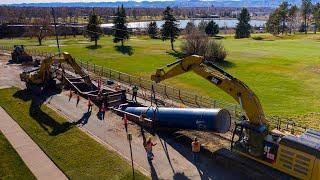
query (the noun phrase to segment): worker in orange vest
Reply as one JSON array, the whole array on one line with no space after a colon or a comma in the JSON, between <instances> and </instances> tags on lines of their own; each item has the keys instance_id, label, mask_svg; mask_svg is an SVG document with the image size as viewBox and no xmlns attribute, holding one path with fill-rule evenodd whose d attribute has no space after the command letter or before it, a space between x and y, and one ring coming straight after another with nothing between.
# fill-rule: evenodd
<instances>
[{"instance_id":1,"label":"worker in orange vest","mask_svg":"<svg viewBox=\"0 0 320 180\"><path fill-rule=\"evenodd\" d=\"M101 119L104 120L105 116L106 107L105 107L104 103L102 103L100 111L101 113Z\"/></svg>"},{"instance_id":2,"label":"worker in orange vest","mask_svg":"<svg viewBox=\"0 0 320 180\"><path fill-rule=\"evenodd\" d=\"M123 119L126 132L128 131L128 120L126 116L126 115L125 113Z\"/></svg>"},{"instance_id":3,"label":"worker in orange vest","mask_svg":"<svg viewBox=\"0 0 320 180\"><path fill-rule=\"evenodd\" d=\"M88 97L88 112L91 111L92 111L92 103L90 97Z\"/></svg>"},{"instance_id":4,"label":"worker in orange vest","mask_svg":"<svg viewBox=\"0 0 320 180\"><path fill-rule=\"evenodd\" d=\"M195 137L192 143L191 143L193 155L193 159L195 163L199 162L200 147L200 143L198 141L197 137Z\"/></svg>"},{"instance_id":5,"label":"worker in orange vest","mask_svg":"<svg viewBox=\"0 0 320 180\"><path fill-rule=\"evenodd\" d=\"M149 161L152 160L153 160L154 156L153 152L152 151L153 146L154 146L158 143L153 143L150 136L149 138L148 136L148 139L146 143L146 148L145 146L147 153L147 157Z\"/></svg>"},{"instance_id":6,"label":"worker in orange vest","mask_svg":"<svg viewBox=\"0 0 320 180\"><path fill-rule=\"evenodd\" d=\"M71 99L73 94L72 90L70 88L69 97L69 103Z\"/></svg>"}]
</instances>

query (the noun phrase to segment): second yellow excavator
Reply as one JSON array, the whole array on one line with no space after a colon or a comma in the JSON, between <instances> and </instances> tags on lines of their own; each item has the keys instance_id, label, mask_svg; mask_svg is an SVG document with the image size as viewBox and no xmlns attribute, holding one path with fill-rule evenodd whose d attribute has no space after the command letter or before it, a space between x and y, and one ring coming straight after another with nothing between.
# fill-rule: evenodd
<instances>
[{"instance_id":1,"label":"second yellow excavator","mask_svg":"<svg viewBox=\"0 0 320 180\"><path fill-rule=\"evenodd\" d=\"M51 68L55 64L58 68L62 63L66 63L72 67L76 74L78 74L84 81L87 85L91 85L92 83L89 77L76 62L74 58L68 53L64 52L62 56L58 54L47 58L43 60L38 68L33 68L25 71L20 74L20 77L21 81L25 82L26 84L27 89L31 89L37 91L35 92L40 92L44 89L51 86L55 85L55 79L56 75L55 68Z\"/></svg>"},{"instance_id":2,"label":"second yellow excavator","mask_svg":"<svg viewBox=\"0 0 320 180\"><path fill-rule=\"evenodd\" d=\"M184 73L189 71L193 71L197 74L209 81L231 96L239 103L243 111L243 115L236 123L232 138L231 149L235 152L288 174L297 178L315 180L320 178L320 131L309 129L299 136L291 134L286 134L279 131L269 131L269 125L259 100L253 91L244 83L226 72L217 66L205 60L201 56L193 55L182 59L170 64L163 68L157 69L156 73L150 78L157 83Z\"/></svg>"}]
</instances>

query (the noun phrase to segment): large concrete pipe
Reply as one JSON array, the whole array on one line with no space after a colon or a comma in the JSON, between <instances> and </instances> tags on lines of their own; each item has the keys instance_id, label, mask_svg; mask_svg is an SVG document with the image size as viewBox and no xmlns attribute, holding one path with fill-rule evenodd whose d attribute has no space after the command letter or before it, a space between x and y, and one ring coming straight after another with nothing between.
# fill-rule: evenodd
<instances>
[{"instance_id":1,"label":"large concrete pipe","mask_svg":"<svg viewBox=\"0 0 320 180\"><path fill-rule=\"evenodd\" d=\"M214 131L215 132L224 133L228 131L230 127L231 123L231 117L228 111L224 109L216 109L194 108L167 108L161 107L157 108L149 107L124 107L121 109L131 114L139 115L144 114L148 118L155 121L157 125L162 127L183 129L200 130Z\"/></svg>"}]
</instances>

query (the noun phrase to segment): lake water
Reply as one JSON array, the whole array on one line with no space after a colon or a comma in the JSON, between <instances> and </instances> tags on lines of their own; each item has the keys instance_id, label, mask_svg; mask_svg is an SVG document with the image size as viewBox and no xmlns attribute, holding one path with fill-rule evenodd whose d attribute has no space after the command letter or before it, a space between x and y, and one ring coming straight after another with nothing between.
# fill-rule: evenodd
<instances>
[{"instance_id":1,"label":"lake water","mask_svg":"<svg viewBox=\"0 0 320 180\"><path fill-rule=\"evenodd\" d=\"M236 19L204 19L204 21L207 21L214 20L219 26L221 28L225 27L232 28L236 27L238 20ZM147 28L150 21L147 21L143 22L133 22L127 23L128 28ZM196 19L192 20L178 20L179 28L184 29L189 21L192 21L196 26L203 20L201 19ZM260 27L264 27L266 23L266 21L264 20L251 20L249 23L253 26ZM113 26L112 22L108 24L101 24L101 27L105 28L109 28ZM156 21L158 27L161 27L164 23L164 21Z\"/></svg>"}]
</instances>

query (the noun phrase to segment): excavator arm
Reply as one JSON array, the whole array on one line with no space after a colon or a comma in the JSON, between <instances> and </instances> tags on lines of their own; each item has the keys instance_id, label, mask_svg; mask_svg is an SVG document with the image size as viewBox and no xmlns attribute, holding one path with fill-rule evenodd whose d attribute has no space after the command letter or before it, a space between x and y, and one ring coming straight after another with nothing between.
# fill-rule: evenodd
<instances>
[{"instance_id":1,"label":"excavator arm","mask_svg":"<svg viewBox=\"0 0 320 180\"><path fill-rule=\"evenodd\" d=\"M70 65L74 70L76 74L80 75L84 80L85 83L89 85L93 85L90 79L88 74L85 73L82 69L76 62L74 58L68 53L64 52L63 54L62 52L62 57L57 55L52 56L47 58L42 61L40 67L36 69L29 70L22 73L20 75L21 80L27 83L27 85L31 84L38 85L44 84L52 79L52 71L51 66L54 64L61 64L66 63Z\"/></svg>"},{"instance_id":2,"label":"excavator arm","mask_svg":"<svg viewBox=\"0 0 320 180\"><path fill-rule=\"evenodd\" d=\"M78 65L75 60L69 53L65 52L63 53L63 57L64 57L62 62L61 62L62 64L64 60L67 64L68 64L74 69L75 73L81 76L84 80L86 84L91 85L92 83L90 79L88 74L84 71L83 70L81 67L81 66Z\"/></svg>"},{"instance_id":3,"label":"excavator arm","mask_svg":"<svg viewBox=\"0 0 320 180\"><path fill-rule=\"evenodd\" d=\"M92 84L92 83L89 77L76 62L75 60L69 53L65 52L63 53L62 54L62 59L61 57L57 57L57 55L48 58L42 61L41 65L39 69L38 75L41 82L44 82L45 80L50 78L50 68L53 63L60 63L58 64L66 63L68 64L74 69L75 73L79 75L84 79L85 83L89 85Z\"/></svg>"},{"instance_id":4,"label":"excavator arm","mask_svg":"<svg viewBox=\"0 0 320 180\"><path fill-rule=\"evenodd\" d=\"M265 125L267 122L260 102L258 98L250 88L242 82L218 67L213 64L204 61L202 56L192 55L168 65L166 67L158 69L154 75L150 78L157 83L162 81L179 75L185 73L189 71L193 71L197 74L206 79L234 98L241 106L245 113L247 120L251 123L257 125ZM167 70L165 69L170 68Z\"/></svg>"}]
</instances>

